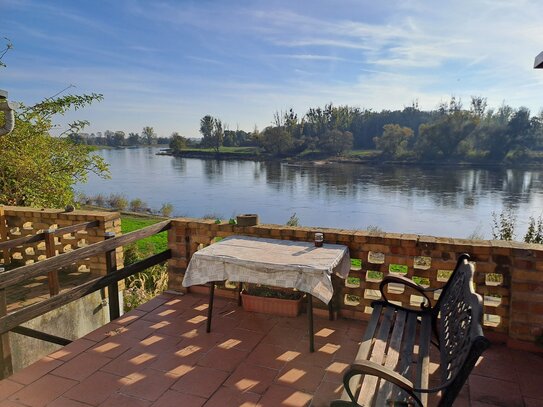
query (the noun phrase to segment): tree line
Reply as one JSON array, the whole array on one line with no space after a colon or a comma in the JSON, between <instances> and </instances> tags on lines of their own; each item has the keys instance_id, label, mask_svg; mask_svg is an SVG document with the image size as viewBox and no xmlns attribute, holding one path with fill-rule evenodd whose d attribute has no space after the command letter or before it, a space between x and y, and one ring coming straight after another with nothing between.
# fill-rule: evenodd
<instances>
[{"instance_id":1,"label":"tree line","mask_svg":"<svg viewBox=\"0 0 543 407\"><path fill-rule=\"evenodd\" d=\"M505 104L497 108L488 108L486 97L472 97L468 106L464 106L461 100L452 97L449 101L442 103L434 110L421 110L416 102L401 110L387 110L377 111L348 106L334 106L331 102L323 107L310 108L305 115L299 116L292 108L285 112L275 112L271 125L260 131L256 128L251 132L239 130L231 131L221 120L207 114L200 121L201 139L199 143L179 136L173 137L170 146L175 153L190 147L212 148L218 153L222 146L256 146L261 153L275 157L290 157L306 152L313 152L336 156L346 155L352 150L373 150L381 158L400 160L458 161L485 162L514 162L528 159L543 148L543 113L533 116L525 106L517 109Z\"/></svg>"},{"instance_id":2,"label":"tree line","mask_svg":"<svg viewBox=\"0 0 543 407\"><path fill-rule=\"evenodd\" d=\"M140 133L129 132L128 137L124 131L113 131L107 130L104 132L91 133L73 132L68 135L68 137L74 144L78 144L100 146L120 147L127 146L141 146L163 144L169 144L171 140L171 137L158 137L153 127L147 126L142 129L141 135Z\"/></svg>"},{"instance_id":3,"label":"tree line","mask_svg":"<svg viewBox=\"0 0 543 407\"><path fill-rule=\"evenodd\" d=\"M441 103L435 110L421 110L416 102L400 110L386 110L376 111L346 105L334 106L331 102L323 107L310 108L302 117L291 108L285 112L275 112L271 125L260 131L256 127L250 132L238 129L230 130L228 125L218 118L206 114L200 121L200 139L186 138L175 132L169 137L158 137L151 126L144 127L141 133L129 133L127 137L123 131L108 131L94 134L72 133L67 137L76 144L103 145L115 147L168 144L173 153L179 153L187 149L199 148L212 149L219 154L221 147L255 147L258 153L272 157L292 157L309 152L330 156L346 156L353 150L373 150L375 156L385 159L407 161L423 160L432 161L503 162L517 162L530 159L543 148L543 113L533 116L527 108L521 107L517 109L505 104L497 108L488 108L486 99L482 97L472 97L468 106L464 106L461 100L453 97L449 101Z\"/></svg>"}]
</instances>

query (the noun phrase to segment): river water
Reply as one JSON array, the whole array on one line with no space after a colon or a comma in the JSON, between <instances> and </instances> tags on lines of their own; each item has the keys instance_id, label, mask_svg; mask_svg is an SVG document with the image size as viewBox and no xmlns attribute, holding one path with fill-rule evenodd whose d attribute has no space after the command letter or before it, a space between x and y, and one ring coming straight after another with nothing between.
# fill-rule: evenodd
<instances>
[{"instance_id":1,"label":"river water","mask_svg":"<svg viewBox=\"0 0 543 407\"><path fill-rule=\"evenodd\" d=\"M543 212L543 171L530 169L387 166L371 166L356 164L296 164L226 160L222 161L156 156L157 148L140 148L136 149L102 150L98 152L110 165L111 179L104 180L92 175L87 184L79 185L76 189L88 195L119 193L130 199L141 198L150 208L157 209L164 203L171 203L174 208L174 215L196 217L211 215L226 219L242 213L258 213L262 223L285 224L294 212L302 225L354 229L365 229L372 226L387 232L466 238L475 233L486 238L492 238L493 212L498 214L505 208L512 208L517 217L517 238L521 240L526 230L529 216L539 217Z\"/></svg>"}]
</instances>

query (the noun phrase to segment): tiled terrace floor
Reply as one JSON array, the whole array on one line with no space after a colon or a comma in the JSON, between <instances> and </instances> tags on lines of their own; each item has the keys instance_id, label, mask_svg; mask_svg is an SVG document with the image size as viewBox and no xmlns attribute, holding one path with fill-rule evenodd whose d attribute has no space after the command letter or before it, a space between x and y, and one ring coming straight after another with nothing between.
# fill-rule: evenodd
<instances>
[{"instance_id":1,"label":"tiled terrace floor","mask_svg":"<svg viewBox=\"0 0 543 407\"><path fill-rule=\"evenodd\" d=\"M0 382L0 407L29 406L77 407L92 406L166 407L217 406L325 406L340 393L342 373L355 354L364 324L349 320L330 321L315 317L316 353L309 353L305 313L297 318L282 318L244 312L234 301L216 299L215 313L211 334L205 334L206 297L191 295L181 296L161 296L111 323ZM543 406L543 355L511 350L496 344L487 352L472 374L455 405L478 407L492 406L527 407Z\"/></svg>"}]
</instances>

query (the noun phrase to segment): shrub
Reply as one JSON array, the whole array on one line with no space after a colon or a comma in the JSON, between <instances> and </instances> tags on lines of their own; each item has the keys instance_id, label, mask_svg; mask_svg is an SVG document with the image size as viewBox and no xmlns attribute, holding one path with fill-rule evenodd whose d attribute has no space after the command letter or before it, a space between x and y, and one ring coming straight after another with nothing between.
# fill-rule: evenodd
<instances>
[{"instance_id":1,"label":"shrub","mask_svg":"<svg viewBox=\"0 0 543 407\"><path fill-rule=\"evenodd\" d=\"M541 214L536 221L535 217L530 217L530 221L529 224L528 229L524 238L524 241L528 243L536 243L540 244L543 243L543 219Z\"/></svg>"},{"instance_id":2,"label":"shrub","mask_svg":"<svg viewBox=\"0 0 543 407\"><path fill-rule=\"evenodd\" d=\"M369 233L382 233L383 231L379 226L375 225L368 225L366 229Z\"/></svg>"},{"instance_id":3,"label":"shrub","mask_svg":"<svg viewBox=\"0 0 543 407\"><path fill-rule=\"evenodd\" d=\"M481 230L482 226L480 223L474 230L471 234L469 234L466 238L470 240L483 240L485 239L484 235Z\"/></svg>"},{"instance_id":4,"label":"shrub","mask_svg":"<svg viewBox=\"0 0 543 407\"><path fill-rule=\"evenodd\" d=\"M515 232L514 231L515 229L516 217L511 207L504 210L498 215L494 212L492 212L493 221L492 230L493 239L498 240L503 240L510 241L514 239Z\"/></svg>"},{"instance_id":5,"label":"shrub","mask_svg":"<svg viewBox=\"0 0 543 407\"><path fill-rule=\"evenodd\" d=\"M286 224L287 226L296 227L300 226L299 219L296 215L296 213L293 213L289 219Z\"/></svg>"},{"instance_id":6,"label":"shrub","mask_svg":"<svg viewBox=\"0 0 543 407\"><path fill-rule=\"evenodd\" d=\"M130 210L134 212L143 212L146 207L147 206L145 202L138 198L134 199L135 200L130 201Z\"/></svg>"},{"instance_id":7,"label":"shrub","mask_svg":"<svg viewBox=\"0 0 543 407\"><path fill-rule=\"evenodd\" d=\"M203 214L203 219L222 219L222 216L220 214L216 213L208 213L204 215Z\"/></svg>"},{"instance_id":8,"label":"shrub","mask_svg":"<svg viewBox=\"0 0 543 407\"><path fill-rule=\"evenodd\" d=\"M108 203L111 208L116 209L122 211L126 209L128 205L128 201L126 197L120 194L111 194L108 199Z\"/></svg>"},{"instance_id":9,"label":"shrub","mask_svg":"<svg viewBox=\"0 0 543 407\"><path fill-rule=\"evenodd\" d=\"M303 296L303 292L297 291L287 290L279 288L273 288L263 285L249 285L244 288L248 295L256 296L274 298L293 300L297 300Z\"/></svg>"},{"instance_id":10,"label":"shrub","mask_svg":"<svg viewBox=\"0 0 543 407\"><path fill-rule=\"evenodd\" d=\"M171 216L173 212L173 205L170 203L164 203L160 209L160 213L165 217L171 217Z\"/></svg>"},{"instance_id":11,"label":"shrub","mask_svg":"<svg viewBox=\"0 0 543 407\"><path fill-rule=\"evenodd\" d=\"M127 288L124 295L124 305L125 311L129 311L150 300L167 289L168 277L167 266L164 264L151 267L135 275L131 276L126 279L127 283ZM134 244L126 247L124 252L125 260L125 265L130 265L152 254L153 252L151 245L144 249L140 249Z\"/></svg>"},{"instance_id":12,"label":"shrub","mask_svg":"<svg viewBox=\"0 0 543 407\"><path fill-rule=\"evenodd\" d=\"M101 194L99 194L94 197L94 201L95 205L99 206L100 207L104 207L105 205L105 197Z\"/></svg>"},{"instance_id":13,"label":"shrub","mask_svg":"<svg viewBox=\"0 0 543 407\"><path fill-rule=\"evenodd\" d=\"M74 203L79 206L80 205L88 204L92 202L92 199L88 196L85 194L81 192L76 192L75 196L74 197Z\"/></svg>"}]
</instances>

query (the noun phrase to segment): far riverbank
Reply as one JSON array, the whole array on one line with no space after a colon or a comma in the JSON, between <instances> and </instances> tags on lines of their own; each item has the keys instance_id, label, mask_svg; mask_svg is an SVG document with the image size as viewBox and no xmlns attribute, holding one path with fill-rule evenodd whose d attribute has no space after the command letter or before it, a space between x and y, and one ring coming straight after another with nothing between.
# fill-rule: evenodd
<instances>
[{"instance_id":1,"label":"far riverbank","mask_svg":"<svg viewBox=\"0 0 543 407\"><path fill-rule=\"evenodd\" d=\"M250 147L230 148L225 151L216 151L209 149L192 149L174 153L168 148L162 149L156 154L166 156L201 159L228 160L240 160L262 162L274 162L301 163L305 164L312 163L322 164L329 163L361 164L365 165L416 166L455 166L463 168L484 168L488 167L515 168L531 168L543 165L543 156L536 155L520 162L494 162L486 160L467 160L463 159L435 160L420 160L416 159L402 160L395 160L382 156L380 152L375 150L358 150L343 156L331 156L317 151L305 152L297 156L285 157L272 156L258 153L258 149Z\"/></svg>"}]
</instances>

